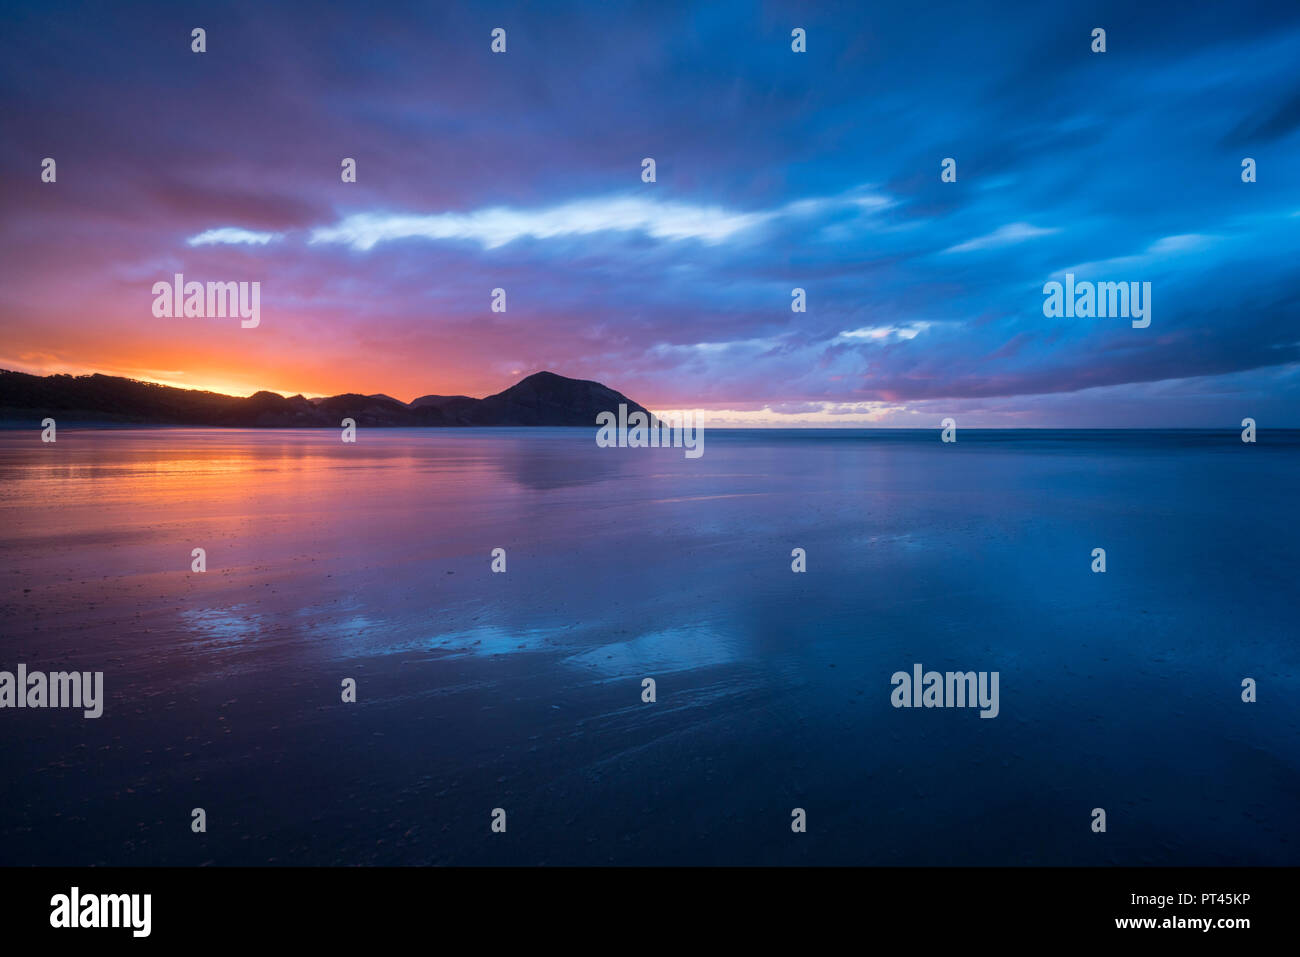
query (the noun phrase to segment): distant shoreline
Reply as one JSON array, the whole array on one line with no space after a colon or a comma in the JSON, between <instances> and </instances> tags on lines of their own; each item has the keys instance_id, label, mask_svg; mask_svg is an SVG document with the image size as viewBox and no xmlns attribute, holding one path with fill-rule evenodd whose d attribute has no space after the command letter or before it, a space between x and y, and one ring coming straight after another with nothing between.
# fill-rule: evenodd
<instances>
[{"instance_id":1,"label":"distant shoreline","mask_svg":"<svg viewBox=\"0 0 1300 957\"><path fill-rule=\"evenodd\" d=\"M283 426L278 425L256 426L120 421L68 418L55 415L59 431L150 431L337 432L339 427L330 425ZM960 435L1032 434L1087 434L1124 433L1128 434L1239 435L1240 428L1228 426L1164 427L1160 426L1104 427L964 427ZM704 426L714 433L853 433L880 435L927 435L940 433L939 426L902 427L898 426L707 426L707 418ZM595 421L590 425L373 425L368 427L392 431L408 430L427 431L479 431L567 429L577 432L596 432ZM0 412L0 432L40 431L42 418L53 413L33 413L21 418ZM1259 434L1283 434L1300 436L1300 427L1273 427Z\"/></svg>"},{"instance_id":2,"label":"distant shoreline","mask_svg":"<svg viewBox=\"0 0 1300 957\"><path fill-rule=\"evenodd\" d=\"M349 422L358 427L595 426L597 414L623 408L650 414L640 404L598 382L570 378L546 371L534 373L501 392L480 399L462 395L427 394L406 403L383 394L347 393L315 399L263 391L244 397L179 388L101 374L37 376L0 369L0 420L7 422L51 418L82 427L162 426L236 428L339 428Z\"/></svg>"}]
</instances>

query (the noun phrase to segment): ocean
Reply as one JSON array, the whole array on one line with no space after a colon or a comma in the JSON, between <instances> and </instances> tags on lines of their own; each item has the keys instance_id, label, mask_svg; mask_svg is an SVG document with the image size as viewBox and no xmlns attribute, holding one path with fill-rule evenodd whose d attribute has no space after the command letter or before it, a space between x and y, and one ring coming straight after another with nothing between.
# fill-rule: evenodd
<instances>
[{"instance_id":1,"label":"ocean","mask_svg":"<svg viewBox=\"0 0 1300 957\"><path fill-rule=\"evenodd\" d=\"M963 431L948 445L933 431L707 431L701 458L673 449L596 448L593 429L361 430L351 446L330 430L65 430L49 445L36 429L0 433L0 670L104 672L103 716L56 708L0 708L0 865L443 864L1300 865L1300 693L1296 598L1300 432L1263 430L1251 446L1235 431ZM894 707L894 674L925 670L998 674L997 717L973 707ZM1257 701L1243 701L1243 680L1253 679Z\"/></svg>"}]
</instances>

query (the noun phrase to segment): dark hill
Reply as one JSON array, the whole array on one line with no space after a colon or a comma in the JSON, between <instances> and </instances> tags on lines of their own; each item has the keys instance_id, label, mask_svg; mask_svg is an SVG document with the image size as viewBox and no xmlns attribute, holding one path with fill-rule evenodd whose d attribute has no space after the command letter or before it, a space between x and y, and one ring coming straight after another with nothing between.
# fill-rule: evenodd
<instances>
[{"instance_id":1,"label":"dark hill","mask_svg":"<svg viewBox=\"0 0 1300 957\"><path fill-rule=\"evenodd\" d=\"M628 405L628 412L647 411L621 394L597 382L571 379L544 370L529 376L503 392L485 398L466 410L468 418L467 424L484 425L508 424L524 426L541 425L576 426L595 426L596 415L602 411L617 412L620 403Z\"/></svg>"},{"instance_id":2,"label":"dark hill","mask_svg":"<svg viewBox=\"0 0 1300 957\"><path fill-rule=\"evenodd\" d=\"M289 398L264 390L246 398L171 387L97 374L84 376L54 375L44 377L0 370L0 419L11 425L27 422L35 426L47 415L71 423L240 427L336 427L348 416L364 427L439 426L595 426L597 412L616 412L621 402L630 411L646 411L639 404L597 382L571 379L549 372L539 372L500 393L481 399L459 396L426 395L408 404L381 394L367 396L351 393L311 401L300 395Z\"/></svg>"},{"instance_id":3,"label":"dark hill","mask_svg":"<svg viewBox=\"0 0 1300 957\"><path fill-rule=\"evenodd\" d=\"M454 403L463 401L468 402L478 401L466 396L455 396L425 395L412 400L409 404L412 408L416 408L428 406L442 407L450 403Z\"/></svg>"}]
</instances>

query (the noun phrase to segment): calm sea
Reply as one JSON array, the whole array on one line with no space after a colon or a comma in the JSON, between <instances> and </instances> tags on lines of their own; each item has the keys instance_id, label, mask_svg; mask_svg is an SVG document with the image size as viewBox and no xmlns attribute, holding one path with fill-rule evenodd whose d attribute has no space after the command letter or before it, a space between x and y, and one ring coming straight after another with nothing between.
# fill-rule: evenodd
<instances>
[{"instance_id":1,"label":"calm sea","mask_svg":"<svg viewBox=\"0 0 1300 957\"><path fill-rule=\"evenodd\" d=\"M1261 432L1256 446L1223 432L961 432L955 445L927 432L707 432L701 459L670 449L597 449L593 430L363 430L352 446L330 431L63 430L51 446L34 429L0 434L0 669L104 671L104 717L51 709L0 709L0 864L684 863L688 864L1300 864L1300 692L1296 597L1300 433ZM893 708L891 675L923 669L999 673L999 715L984 720L974 708ZM791 832L792 809L805 809L808 833ZM191 832L192 809L206 810L207 833ZM1257 702L1241 701L1243 678L1257 681ZM1107 832L1092 832L1093 808L1106 809ZM207 572L191 572L193 549L205 549ZM343 680L356 681L357 703L341 702ZM490 830L494 808L506 811L506 833ZM1106 573L1092 572L1094 548L1106 549ZM807 572L791 571L793 549L805 550ZM643 703L643 678L654 678L657 701ZM506 573L490 570L496 548L505 549Z\"/></svg>"}]
</instances>

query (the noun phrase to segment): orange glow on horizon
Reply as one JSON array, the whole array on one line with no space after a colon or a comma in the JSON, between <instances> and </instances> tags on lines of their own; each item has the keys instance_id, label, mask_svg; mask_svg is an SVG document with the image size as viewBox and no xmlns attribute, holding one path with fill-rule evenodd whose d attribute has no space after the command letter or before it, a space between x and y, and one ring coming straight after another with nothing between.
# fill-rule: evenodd
<instances>
[{"instance_id":1,"label":"orange glow on horizon","mask_svg":"<svg viewBox=\"0 0 1300 957\"><path fill-rule=\"evenodd\" d=\"M372 387L375 381L384 379L376 367L352 369L343 377L330 368L322 378L313 372L295 371L291 377L325 381L326 390L284 389L285 369L277 369L273 386L256 381L257 371L249 367L232 374L228 368L196 371L175 368L180 363L163 358L149 365L115 366L111 362L95 368L59 361L53 356L30 353L19 360L0 357L0 368L36 375L64 374L78 376L96 373L182 389L210 392L233 397L247 397L264 390L289 398L300 394L311 400L349 392L367 395L386 394L404 403L428 394L463 395L480 398L504 391L532 372L515 366L491 376L492 382L480 388L457 388L445 379L465 377L463 369L445 377L433 370L421 369L417 375L427 384L403 389L398 387L399 378L410 379L414 373L405 369L397 373L387 386ZM619 383L604 383L661 416L687 412L706 427L727 428L820 427L877 427L898 414L910 412L904 404L875 402L858 404L858 408L833 410L829 408L792 414L776 414L766 407L748 407L719 403L714 406L685 406L671 401L659 402L636 393L630 395ZM564 376L564 369L551 369ZM362 384L369 378L372 388ZM589 378L578 373L572 378Z\"/></svg>"},{"instance_id":2,"label":"orange glow on horizon","mask_svg":"<svg viewBox=\"0 0 1300 957\"><path fill-rule=\"evenodd\" d=\"M0 360L0 368L37 376L59 375L84 376L99 374L181 389L216 393L233 397L248 397L260 391L274 392L287 397L299 394L297 390L291 391L261 387L252 387L233 379L216 377L196 379L187 378L185 372L151 373L141 370L77 367L58 363L34 365L30 363ZM311 398L337 393L322 393L303 392L304 397Z\"/></svg>"}]
</instances>

